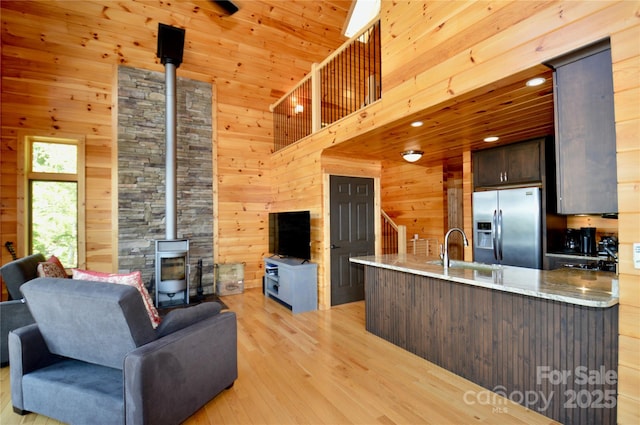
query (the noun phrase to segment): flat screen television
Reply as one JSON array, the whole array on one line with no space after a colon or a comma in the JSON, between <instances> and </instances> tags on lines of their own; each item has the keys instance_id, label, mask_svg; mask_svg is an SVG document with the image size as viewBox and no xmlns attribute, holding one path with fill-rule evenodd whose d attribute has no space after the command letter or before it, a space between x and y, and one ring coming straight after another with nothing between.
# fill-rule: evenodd
<instances>
[{"instance_id":1,"label":"flat screen television","mask_svg":"<svg viewBox=\"0 0 640 425\"><path fill-rule=\"evenodd\" d=\"M286 212L269 213L269 250L272 254L284 257L291 257L309 261L311 257L311 251L310 244L311 240L310 231L310 211L290 211Z\"/></svg>"}]
</instances>

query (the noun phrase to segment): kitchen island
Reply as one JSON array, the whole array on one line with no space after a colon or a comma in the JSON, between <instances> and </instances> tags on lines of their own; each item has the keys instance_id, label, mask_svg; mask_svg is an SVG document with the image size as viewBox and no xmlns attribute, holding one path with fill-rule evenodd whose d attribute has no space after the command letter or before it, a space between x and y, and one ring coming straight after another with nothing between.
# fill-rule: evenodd
<instances>
[{"instance_id":1,"label":"kitchen island","mask_svg":"<svg viewBox=\"0 0 640 425\"><path fill-rule=\"evenodd\" d=\"M351 258L351 262L364 265L366 326L368 331L488 389L487 394L466 394L463 403L481 403L497 393L565 424L616 423L618 326L618 301L614 273L574 269L563 269L548 271L506 266L487 266L473 263L453 262L454 267L446 269L435 261L409 255L384 255Z\"/></svg>"}]
</instances>

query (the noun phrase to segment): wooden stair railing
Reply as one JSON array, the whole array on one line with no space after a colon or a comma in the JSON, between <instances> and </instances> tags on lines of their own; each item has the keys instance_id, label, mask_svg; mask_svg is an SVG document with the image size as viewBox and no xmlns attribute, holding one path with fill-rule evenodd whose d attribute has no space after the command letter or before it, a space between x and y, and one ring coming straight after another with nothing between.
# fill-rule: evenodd
<instances>
[{"instance_id":1,"label":"wooden stair railing","mask_svg":"<svg viewBox=\"0 0 640 425\"><path fill-rule=\"evenodd\" d=\"M406 226L402 225L398 225L382 210L382 254L406 254L407 248Z\"/></svg>"}]
</instances>

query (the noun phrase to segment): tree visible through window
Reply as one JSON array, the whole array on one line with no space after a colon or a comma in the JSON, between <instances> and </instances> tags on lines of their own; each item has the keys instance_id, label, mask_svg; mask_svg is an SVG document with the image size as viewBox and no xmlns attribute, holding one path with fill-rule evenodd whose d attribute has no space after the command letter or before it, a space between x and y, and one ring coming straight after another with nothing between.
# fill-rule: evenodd
<instances>
[{"instance_id":1,"label":"tree visible through window","mask_svg":"<svg viewBox=\"0 0 640 425\"><path fill-rule=\"evenodd\" d=\"M31 234L30 243L32 252L39 252L57 256L65 267L77 267L78 244L77 195L77 182L42 181L34 180L31 184Z\"/></svg>"},{"instance_id":2,"label":"tree visible through window","mask_svg":"<svg viewBox=\"0 0 640 425\"><path fill-rule=\"evenodd\" d=\"M78 267L79 241L79 157L77 140L53 139L29 137L27 143L28 217L28 240L30 253L40 252L47 256L56 255L66 268Z\"/></svg>"}]
</instances>

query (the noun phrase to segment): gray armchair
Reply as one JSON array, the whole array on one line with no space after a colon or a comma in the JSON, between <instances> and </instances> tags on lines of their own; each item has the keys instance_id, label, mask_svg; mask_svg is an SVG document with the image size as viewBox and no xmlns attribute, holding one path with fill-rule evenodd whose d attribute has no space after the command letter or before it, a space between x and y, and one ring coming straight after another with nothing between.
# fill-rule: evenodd
<instances>
[{"instance_id":1,"label":"gray armchair","mask_svg":"<svg viewBox=\"0 0 640 425\"><path fill-rule=\"evenodd\" d=\"M10 331L35 322L25 303L20 289L21 285L37 277L37 267L39 262L45 262L45 257L41 254L34 254L13 261L2 266L0 270L4 284L6 285L10 300L4 302L0 302L0 368L5 366L9 363L8 348L8 335Z\"/></svg>"},{"instance_id":2,"label":"gray armchair","mask_svg":"<svg viewBox=\"0 0 640 425\"><path fill-rule=\"evenodd\" d=\"M68 279L38 278L23 285L22 291L37 323L12 331L9 336L11 394L14 411L21 414L35 412L70 424L179 424L226 388L230 388L237 378L237 332L236 317L233 312L220 312L221 304L209 302L169 312L157 329L153 329L141 297L136 288L130 286Z\"/></svg>"}]
</instances>

